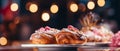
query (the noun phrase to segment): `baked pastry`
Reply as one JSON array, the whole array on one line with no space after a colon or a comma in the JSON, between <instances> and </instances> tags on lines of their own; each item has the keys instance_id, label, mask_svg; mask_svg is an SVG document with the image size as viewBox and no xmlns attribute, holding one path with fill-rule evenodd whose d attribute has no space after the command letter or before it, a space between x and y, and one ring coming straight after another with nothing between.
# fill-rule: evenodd
<instances>
[{"instance_id":1,"label":"baked pastry","mask_svg":"<svg viewBox=\"0 0 120 51\"><path fill-rule=\"evenodd\" d=\"M102 26L98 27L100 28L96 27L90 27L90 29L86 31L83 32L83 33L87 38L89 43L90 42L109 42L114 34L113 33L113 32L109 30Z\"/></svg>"},{"instance_id":2,"label":"baked pastry","mask_svg":"<svg viewBox=\"0 0 120 51\"><path fill-rule=\"evenodd\" d=\"M90 13L92 12L88 13L87 16L86 14L84 18L80 20L81 23L83 27L81 27L83 28L79 31L83 33L80 34L84 34L87 38L89 43L90 42L109 42L113 35L112 31L111 31L100 25L97 25L99 20L100 19L96 19L100 17L94 13Z\"/></svg>"},{"instance_id":3,"label":"baked pastry","mask_svg":"<svg viewBox=\"0 0 120 51\"><path fill-rule=\"evenodd\" d=\"M87 41L86 37L81 34L79 34L78 29L77 29L70 25L70 26L67 27L69 28L64 28L60 31L62 32L60 32L56 34L55 33L56 40L58 44L83 44L87 42Z\"/></svg>"},{"instance_id":4,"label":"baked pastry","mask_svg":"<svg viewBox=\"0 0 120 51\"><path fill-rule=\"evenodd\" d=\"M54 34L58 33L59 31L59 30L52 28L51 28L47 26L44 28L43 27L41 28L36 31L34 31L36 32L32 34L30 38L30 40L33 42L31 43L38 44L56 44L56 40Z\"/></svg>"},{"instance_id":5,"label":"baked pastry","mask_svg":"<svg viewBox=\"0 0 120 51\"><path fill-rule=\"evenodd\" d=\"M78 35L68 32L58 32L60 33L56 34L56 37L55 35L57 43L60 44L84 44L86 41L87 43L87 41L86 37L81 36L83 35Z\"/></svg>"},{"instance_id":6,"label":"baked pastry","mask_svg":"<svg viewBox=\"0 0 120 51\"><path fill-rule=\"evenodd\" d=\"M56 44L56 41L54 35L50 34L43 33L42 35L42 33L40 34L35 33L31 35L31 40L33 44Z\"/></svg>"},{"instance_id":7,"label":"baked pastry","mask_svg":"<svg viewBox=\"0 0 120 51\"><path fill-rule=\"evenodd\" d=\"M120 31L116 32L118 33L114 33L116 34L112 37L110 46L113 47L120 47Z\"/></svg>"}]
</instances>

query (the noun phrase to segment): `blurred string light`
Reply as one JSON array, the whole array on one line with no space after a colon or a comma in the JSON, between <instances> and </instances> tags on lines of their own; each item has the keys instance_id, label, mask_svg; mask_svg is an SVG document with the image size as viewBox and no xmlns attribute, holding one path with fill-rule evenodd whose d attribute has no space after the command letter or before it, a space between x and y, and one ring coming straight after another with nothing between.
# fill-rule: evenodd
<instances>
[{"instance_id":1,"label":"blurred string light","mask_svg":"<svg viewBox=\"0 0 120 51\"><path fill-rule=\"evenodd\" d=\"M11 11L17 11L19 6L18 5L17 3L12 3L10 7Z\"/></svg>"},{"instance_id":2,"label":"blurred string light","mask_svg":"<svg viewBox=\"0 0 120 51\"><path fill-rule=\"evenodd\" d=\"M92 10L93 9L95 8L95 3L93 1L89 1L87 4L88 9Z\"/></svg>"},{"instance_id":3,"label":"blurred string light","mask_svg":"<svg viewBox=\"0 0 120 51\"><path fill-rule=\"evenodd\" d=\"M69 8L71 8L69 9L73 12L77 12L78 10L78 5L75 3L71 3Z\"/></svg>"},{"instance_id":4,"label":"blurred string light","mask_svg":"<svg viewBox=\"0 0 120 51\"><path fill-rule=\"evenodd\" d=\"M14 23L10 23L9 25L9 29L12 31L14 31L16 27L16 24Z\"/></svg>"},{"instance_id":5,"label":"blurred string light","mask_svg":"<svg viewBox=\"0 0 120 51\"><path fill-rule=\"evenodd\" d=\"M99 7L103 7L105 4L105 0L98 0L97 3Z\"/></svg>"},{"instance_id":6,"label":"blurred string light","mask_svg":"<svg viewBox=\"0 0 120 51\"><path fill-rule=\"evenodd\" d=\"M87 11L86 10L86 6L84 4L80 3L79 6L79 10L83 12Z\"/></svg>"},{"instance_id":7,"label":"blurred string light","mask_svg":"<svg viewBox=\"0 0 120 51\"><path fill-rule=\"evenodd\" d=\"M46 12L42 14L42 20L45 21L49 21L50 17L49 13L46 13Z\"/></svg>"},{"instance_id":8,"label":"blurred string light","mask_svg":"<svg viewBox=\"0 0 120 51\"><path fill-rule=\"evenodd\" d=\"M0 40L0 44L2 45L6 45L7 43L7 39L5 37L1 37Z\"/></svg>"},{"instance_id":9,"label":"blurred string light","mask_svg":"<svg viewBox=\"0 0 120 51\"><path fill-rule=\"evenodd\" d=\"M31 4L29 7L29 11L33 13L37 12L38 10L38 6L35 4Z\"/></svg>"},{"instance_id":10,"label":"blurred string light","mask_svg":"<svg viewBox=\"0 0 120 51\"><path fill-rule=\"evenodd\" d=\"M54 5L51 5L50 10L52 13L57 13L59 9L59 8L56 4L52 4Z\"/></svg>"},{"instance_id":11,"label":"blurred string light","mask_svg":"<svg viewBox=\"0 0 120 51\"><path fill-rule=\"evenodd\" d=\"M25 7L27 11L28 9L29 11L29 8L32 3L31 2L27 2Z\"/></svg>"},{"instance_id":12,"label":"blurred string light","mask_svg":"<svg viewBox=\"0 0 120 51\"><path fill-rule=\"evenodd\" d=\"M19 24L20 20L20 17L15 17L14 22L14 24Z\"/></svg>"}]
</instances>

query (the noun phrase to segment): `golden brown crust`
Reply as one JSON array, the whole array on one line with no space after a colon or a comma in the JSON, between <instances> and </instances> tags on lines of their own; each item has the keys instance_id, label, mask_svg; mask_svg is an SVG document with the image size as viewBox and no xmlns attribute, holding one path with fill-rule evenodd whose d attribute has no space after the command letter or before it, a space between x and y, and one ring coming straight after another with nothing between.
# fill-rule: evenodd
<instances>
[{"instance_id":1,"label":"golden brown crust","mask_svg":"<svg viewBox=\"0 0 120 51\"><path fill-rule=\"evenodd\" d=\"M57 43L60 44L80 44L84 43L87 39L82 40L81 38L81 40L79 39L80 37L75 34L73 34L69 32L59 32L59 33L55 35Z\"/></svg>"},{"instance_id":2,"label":"golden brown crust","mask_svg":"<svg viewBox=\"0 0 120 51\"><path fill-rule=\"evenodd\" d=\"M56 44L56 41L54 35L50 34L36 34L30 37L32 37L32 43L37 44ZM39 38L38 38L34 36L39 36Z\"/></svg>"}]
</instances>

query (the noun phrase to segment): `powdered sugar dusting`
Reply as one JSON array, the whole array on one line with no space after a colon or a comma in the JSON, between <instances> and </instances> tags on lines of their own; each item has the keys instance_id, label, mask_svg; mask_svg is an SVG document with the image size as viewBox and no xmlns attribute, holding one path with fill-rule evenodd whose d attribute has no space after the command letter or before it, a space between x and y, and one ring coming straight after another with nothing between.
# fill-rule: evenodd
<instances>
[{"instance_id":1,"label":"powdered sugar dusting","mask_svg":"<svg viewBox=\"0 0 120 51\"><path fill-rule=\"evenodd\" d=\"M120 31L119 31L112 37L112 41L111 42L113 43L109 44L113 47L120 47Z\"/></svg>"}]
</instances>

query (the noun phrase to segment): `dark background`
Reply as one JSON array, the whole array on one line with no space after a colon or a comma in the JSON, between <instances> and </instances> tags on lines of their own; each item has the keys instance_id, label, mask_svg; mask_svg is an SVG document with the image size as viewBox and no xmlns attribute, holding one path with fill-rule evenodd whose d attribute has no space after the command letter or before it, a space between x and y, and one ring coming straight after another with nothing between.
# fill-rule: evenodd
<instances>
[{"instance_id":1,"label":"dark background","mask_svg":"<svg viewBox=\"0 0 120 51\"><path fill-rule=\"evenodd\" d=\"M28 40L31 34L35 32L34 31L40 28L41 27L49 26L52 27L59 29L61 29L67 27L68 25L72 25L80 29L81 29L81 25L79 21L80 18L81 20L81 16L86 14L90 12L92 12L97 14L102 18L101 23L108 23L110 27L111 26L114 27L110 29L114 32L115 32L119 31L120 27L119 24L120 26L120 0L105 0L106 2L105 6L103 7L99 7L96 2L98 1L96 0L91 0L95 2L95 8L93 10L89 10L86 5L89 0L0 0L0 36L4 36L6 37L10 40ZM68 6L69 2L74 2L78 4L79 6L79 4L83 4L84 7L85 5L86 10L84 11L83 12L80 8L77 12L73 13L69 10ZM28 10L26 10L26 5L28 2L32 2L38 5L38 7L39 7L37 12L36 13L32 13ZM55 3L59 6L59 10L56 14L52 14L49 9L51 5L51 4ZM49 13L51 17L49 21L46 22L42 21L41 16L41 14L45 11ZM10 4L13 3L13 2L18 3L19 7L18 11L14 12L10 11ZM16 18L19 18L19 22L18 24L14 24L14 22ZM78 6L81 8L83 7Z\"/></svg>"}]
</instances>

